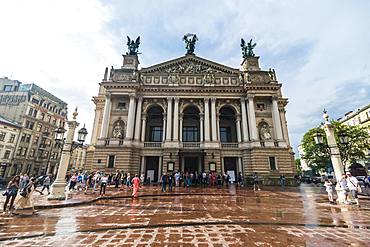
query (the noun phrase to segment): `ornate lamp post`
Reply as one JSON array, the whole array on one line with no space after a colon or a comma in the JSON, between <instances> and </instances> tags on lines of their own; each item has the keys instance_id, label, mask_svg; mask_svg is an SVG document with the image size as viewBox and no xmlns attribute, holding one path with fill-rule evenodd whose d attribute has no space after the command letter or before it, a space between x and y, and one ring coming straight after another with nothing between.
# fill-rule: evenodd
<instances>
[{"instance_id":1,"label":"ornate lamp post","mask_svg":"<svg viewBox=\"0 0 370 247\"><path fill-rule=\"evenodd\" d=\"M326 135L327 141L327 146L330 156L334 171L334 173L337 183L336 188L338 196L338 201L342 203L345 201L345 196L343 191L340 187L339 181L340 181L344 172L344 168L341 157L339 149L335 138L333 125L329 121L329 116L325 109L324 111L323 117L325 121L323 127ZM320 133L316 133L314 137L315 143L321 145L325 145L323 135ZM348 144L348 136L344 133L340 133L338 136L341 144Z\"/></svg>"},{"instance_id":2,"label":"ornate lamp post","mask_svg":"<svg viewBox=\"0 0 370 247\"><path fill-rule=\"evenodd\" d=\"M66 185L65 176L67 171L70 158L72 151L78 147L82 146L85 140L88 133L85 126L78 131L78 142L73 141L75 130L79 124L76 120L77 114L77 107L74 112L72 121L67 121L68 129L66 138L63 138L64 134L67 131L62 127L60 127L55 130L55 140L62 148L62 152L61 156L56 180L54 182L51 187L51 193L48 197L48 199L58 199L60 200L65 199L65 189Z\"/></svg>"}]
</instances>

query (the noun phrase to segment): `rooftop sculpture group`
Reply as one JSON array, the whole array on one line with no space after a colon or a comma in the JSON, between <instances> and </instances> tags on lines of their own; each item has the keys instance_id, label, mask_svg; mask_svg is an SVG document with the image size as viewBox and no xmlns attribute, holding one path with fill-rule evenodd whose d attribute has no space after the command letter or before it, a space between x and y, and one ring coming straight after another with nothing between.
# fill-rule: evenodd
<instances>
[{"instance_id":1,"label":"rooftop sculpture group","mask_svg":"<svg viewBox=\"0 0 370 247\"><path fill-rule=\"evenodd\" d=\"M195 45L198 40L196 34L187 34L185 35L184 35L183 39L186 45L186 51L187 49L186 55L194 55ZM243 38L242 37L240 47L241 45L242 54L243 58L252 57L256 57L253 51L254 47L255 49L256 43L251 42L254 41L251 39L247 44ZM132 40L128 35L127 38L127 42L128 50L127 55L137 55L140 43L140 36L138 36L136 40Z\"/></svg>"}]
</instances>

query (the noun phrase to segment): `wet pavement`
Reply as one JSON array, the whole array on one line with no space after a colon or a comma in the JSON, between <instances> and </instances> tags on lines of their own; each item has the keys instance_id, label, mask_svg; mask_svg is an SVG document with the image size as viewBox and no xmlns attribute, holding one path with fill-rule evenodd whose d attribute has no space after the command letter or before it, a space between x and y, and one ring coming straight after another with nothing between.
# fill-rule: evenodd
<instances>
[{"instance_id":1,"label":"wet pavement","mask_svg":"<svg viewBox=\"0 0 370 247\"><path fill-rule=\"evenodd\" d=\"M369 246L370 237L370 204L369 197L362 198L362 207L351 205L332 205L328 203L323 188L310 185L303 185L296 188L265 187L262 191L253 192L251 188L238 188L234 186L219 188L177 188L171 193L161 193L158 187L146 187L142 189L140 198L136 200L128 198L130 191L120 192L110 189L108 197L95 200L93 195L86 196L81 193L72 194L72 199L86 204L57 208L47 208L40 210L38 215L0 216L0 246L195 246ZM40 203L44 199L38 198Z\"/></svg>"}]
</instances>

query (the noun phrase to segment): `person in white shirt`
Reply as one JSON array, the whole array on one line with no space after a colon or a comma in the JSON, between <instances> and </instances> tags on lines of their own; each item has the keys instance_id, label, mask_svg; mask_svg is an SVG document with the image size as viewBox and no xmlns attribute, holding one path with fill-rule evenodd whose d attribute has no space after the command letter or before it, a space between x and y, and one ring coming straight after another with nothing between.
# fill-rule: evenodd
<instances>
[{"instance_id":1,"label":"person in white shirt","mask_svg":"<svg viewBox=\"0 0 370 247\"><path fill-rule=\"evenodd\" d=\"M347 185L350 191L350 193L352 197L355 201L357 205L360 205L357 193L358 191L358 187L360 186L358 181L357 178L352 176L350 172L348 172L346 173L347 177Z\"/></svg>"}]
</instances>

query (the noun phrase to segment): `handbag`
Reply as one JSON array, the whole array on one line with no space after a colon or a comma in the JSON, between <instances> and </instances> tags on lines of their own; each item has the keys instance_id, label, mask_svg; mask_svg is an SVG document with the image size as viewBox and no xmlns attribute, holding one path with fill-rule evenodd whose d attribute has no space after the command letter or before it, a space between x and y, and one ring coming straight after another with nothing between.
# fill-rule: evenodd
<instances>
[{"instance_id":1,"label":"handbag","mask_svg":"<svg viewBox=\"0 0 370 247\"><path fill-rule=\"evenodd\" d=\"M18 193L23 197L27 197L28 193L27 194L27 189L24 189L20 191L22 192Z\"/></svg>"}]
</instances>

